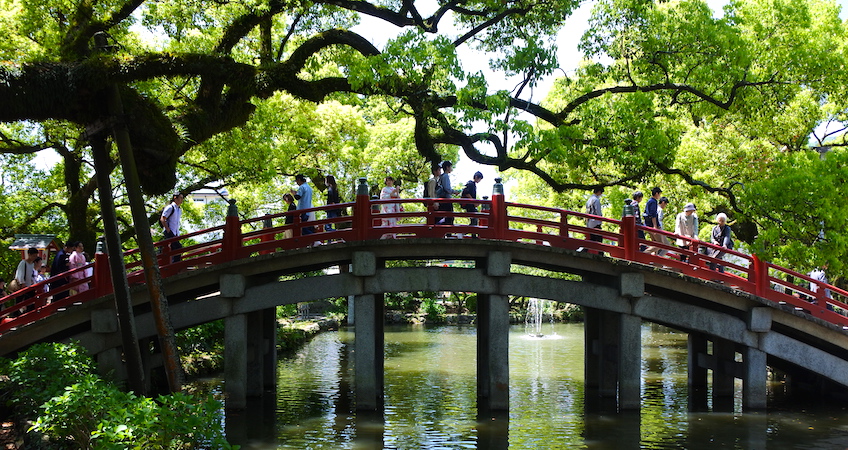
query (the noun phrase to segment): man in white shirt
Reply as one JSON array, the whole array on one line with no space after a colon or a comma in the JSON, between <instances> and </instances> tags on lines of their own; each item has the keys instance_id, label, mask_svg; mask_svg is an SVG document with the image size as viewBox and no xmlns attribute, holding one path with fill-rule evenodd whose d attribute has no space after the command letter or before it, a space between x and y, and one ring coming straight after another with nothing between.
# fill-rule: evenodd
<instances>
[{"instance_id":1,"label":"man in white shirt","mask_svg":"<svg viewBox=\"0 0 848 450\"><path fill-rule=\"evenodd\" d=\"M180 232L181 210L181 204L183 203L185 196L183 193L178 191L172 197L171 203L163 209L160 219L160 223L164 229L164 238L167 239L179 236ZM170 245L170 250L175 251L183 247L179 240L174 240ZM172 257L172 263L181 260L181 253Z\"/></svg>"},{"instance_id":2,"label":"man in white shirt","mask_svg":"<svg viewBox=\"0 0 848 450\"><path fill-rule=\"evenodd\" d=\"M815 281L810 284L810 290L816 294L816 298L832 299L832 294L830 289L825 287L821 296L818 293L820 287L819 282L823 285L828 285L829 281L826 275L827 264L825 264L809 273L809 276ZM826 309L832 310L832 306L828 304Z\"/></svg>"}]
</instances>

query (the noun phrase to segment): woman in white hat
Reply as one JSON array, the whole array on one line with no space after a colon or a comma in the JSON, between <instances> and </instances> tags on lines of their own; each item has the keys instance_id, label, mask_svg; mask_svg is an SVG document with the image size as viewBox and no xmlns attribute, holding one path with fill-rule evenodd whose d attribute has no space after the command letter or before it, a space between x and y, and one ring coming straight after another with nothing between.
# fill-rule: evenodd
<instances>
[{"instance_id":1,"label":"woman in white hat","mask_svg":"<svg viewBox=\"0 0 848 450\"><path fill-rule=\"evenodd\" d=\"M685 205L683 212L678 213L676 217L674 233L682 237L676 239L676 245L682 249L686 249L692 251L697 251L697 246L699 226L699 220L696 212L696 207L692 202ZM685 254L681 254L681 259L684 263L687 259ZM684 237L689 239L684 239Z\"/></svg>"}]
</instances>

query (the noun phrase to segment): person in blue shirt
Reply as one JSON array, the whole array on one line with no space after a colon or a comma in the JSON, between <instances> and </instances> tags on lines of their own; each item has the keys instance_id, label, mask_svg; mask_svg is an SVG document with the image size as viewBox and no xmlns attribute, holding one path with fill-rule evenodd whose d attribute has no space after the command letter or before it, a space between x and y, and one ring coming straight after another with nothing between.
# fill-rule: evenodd
<instances>
[{"instance_id":1,"label":"person in blue shirt","mask_svg":"<svg viewBox=\"0 0 848 450\"><path fill-rule=\"evenodd\" d=\"M651 198L647 201L645 209L645 225L652 228L662 229L662 225L660 217L660 203L662 190L658 187L654 187L651 192ZM665 236L659 233L650 233L651 238L653 241L662 243L668 245L669 243ZM667 250L653 246L647 248L646 251L661 256L665 255ZM667 198L664 203L668 203Z\"/></svg>"},{"instance_id":2,"label":"person in blue shirt","mask_svg":"<svg viewBox=\"0 0 848 450\"><path fill-rule=\"evenodd\" d=\"M297 201L297 210L309 209L313 207L312 203L313 191L311 187L308 184L305 176L301 174L295 175L295 181L298 186L298 190L291 190L291 193ZM306 222L314 219L314 212L301 213L301 221ZM310 226L302 228L302 233L303 235L315 233L314 227Z\"/></svg>"},{"instance_id":3,"label":"person in blue shirt","mask_svg":"<svg viewBox=\"0 0 848 450\"><path fill-rule=\"evenodd\" d=\"M644 217L646 226L654 228L660 228L660 225L658 215L658 202L661 195L662 191L659 187L654 187L651 192L651 198L646 202Z\"/></svg>"}]
</instances>

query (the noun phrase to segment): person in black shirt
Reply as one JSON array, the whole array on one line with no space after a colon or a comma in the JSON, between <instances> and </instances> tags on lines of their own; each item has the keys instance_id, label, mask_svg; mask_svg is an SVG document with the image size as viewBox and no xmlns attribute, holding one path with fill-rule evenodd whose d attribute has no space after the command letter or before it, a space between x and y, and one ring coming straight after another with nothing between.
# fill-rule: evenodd
<instances>
[{"instance_id":1,"label":"person in black shirt","mask_svg":"<svg viewBox=\"0 0 848 450\"><path fill-rule=\"evenodd\" d=\"M461 192L461 198L477 199L476 186L483 178L483 174L478 171L473 175L473 179L468 181ZM477 205L470 202L463 205L463 208L468 212L477 212ZM470 226L478 226L478 218L470 218Z\"/></svg>"},{"instance_id":2,"label":"person in black shirt","mask_svg":"<svg viewBox=\"0 0 848 450\"><path fill-rule=\"evenodd\" d=\"M60 250L55 256L52 262L50 271L51 279L49 285L52 292L69 283L68 282L67 278L59 275L70 270L69 261L69 257L73 250L70 242L66 242L63 249ZM63 299L69 296L69 292L66 290L52 295L54 301Z\"/></svg>"},{"instance_id":3,"label":"person in black shirt","mask_svg":"<svg viewBox=\"0 0 848 450\"><path fill-rule=\"evenodd\" d=\"M285 224L289 225L294 223L295 212L297 209L295 202L294 196L289 193L285 193L283 197L284 202L288 203L287 212L291 213L285 216ZM284 233L284 238L289 238L293 237L293 229L287 229Z\"/></svg>"}]
</instances>

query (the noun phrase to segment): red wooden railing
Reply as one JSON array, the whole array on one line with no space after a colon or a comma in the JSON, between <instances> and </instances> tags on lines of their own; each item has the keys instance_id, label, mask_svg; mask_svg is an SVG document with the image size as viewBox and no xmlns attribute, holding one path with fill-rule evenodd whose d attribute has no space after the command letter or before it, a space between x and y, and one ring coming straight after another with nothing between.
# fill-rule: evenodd
<instances>
[{"instance_id":1,"label":"red wooden railing","mask_svg":"<svg viewBox=\"0 0 848 450\"><path fill-rule=\"evenodd\" d=\"M848 310L848 292L813 280L806 275L762 261L758 257L723 248L725 260L716 259L699 252L638 238L637 229L665 235L672 243L679 237L669 232L638 226L632 216L619 220L554 208L506 202L503 195L496 193L491 200L452 200L455 204L475 203L481 212L437 211L435 205L444 199L406 199L372 200L366 195L358 195L356 201L270 215L239 221L235 215L228 216L224 225L191 233L156 243L162 276L167 277L181 272L257 255L344 241L360 241L387 238L405 239L418 238L475 237L481 239L511 241L605 254L611 257L664 268L702 279L715 281L781 304L789 305L814 317L848 328L848 317L840 313ZM93 263L58 276L0 299L0 334L21 327L57 312L112 293L107 256L98 252ZM125 253L127 275L130 285L145 283L136 248ZM74 280L59 288L45 291L45 287L59 278L82 272L93 267L93 275ZM403 205L403 211L389 214L371 210L390 203ZM589 217L603 221L604 229L590 229L583 226ZM321 220L301 222L300 214L315 211ZM664 256L640 250L645 246L668 251ZM173 253L168 246L176 239L186 245ZM326 211L339 209L344 212L341 217L327 218ZM454 225L438 225L440 217L454 217ZM720 248L699 240L697 247L703 250ZM709 269L712 263L724 266L724 273ZM605 241L597 242L588 239L590 234L601 235ZM382 226L383 219L396 219L394 226ZM64 291L72 294L57 301L56 295ZM816 293L809 289L811 283L820 285ZM824 298L825 288L832 292L833 298ZM472 218L478 219L478 225L469 225ZM293 223L285 224L286 218L291 216ZM80 286L90 287L80 292Z\"/></svg>"}]
</instances>

